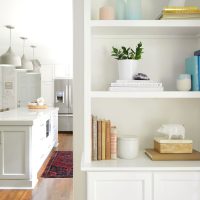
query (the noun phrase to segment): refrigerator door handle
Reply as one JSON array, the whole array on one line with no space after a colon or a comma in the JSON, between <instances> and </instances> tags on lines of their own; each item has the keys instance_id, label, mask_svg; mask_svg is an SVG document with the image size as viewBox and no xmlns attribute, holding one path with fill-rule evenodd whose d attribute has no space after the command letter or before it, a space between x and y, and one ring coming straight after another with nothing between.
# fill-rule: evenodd
<instances>
[{"instance_id":1,"label":"refrigerator door handle","mask_svg":"<svg viewBox=\"0 0 200 200\"><path fill-rule=\"evenodd\" d=\"M65 95L66 101L65 101L67 105L68 108L69 106L69 92L68 83L66 86L66 94Z\"/></svg>"},{"instance_id":2,"label":"refrigerator door handle","mask_svg":"<svg viewBox=\"0 0 200 200\"><path fill-rule=\"evenodd\" d=\"M69 108L73 107L72 106L72 88L70 84L69 86Z\"/></svg>"}]
</instances>

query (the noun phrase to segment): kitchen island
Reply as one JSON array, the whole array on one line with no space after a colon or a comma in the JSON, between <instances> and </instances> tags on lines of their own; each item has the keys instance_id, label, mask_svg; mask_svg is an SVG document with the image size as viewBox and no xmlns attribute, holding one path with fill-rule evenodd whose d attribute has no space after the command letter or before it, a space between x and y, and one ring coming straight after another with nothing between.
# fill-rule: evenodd
<instances>
[{"instance_id":1,"label":"kitchen island","mask_svg":"<svg viewBox=\"0 0 200 200\"><path fill-rule=\"evenodd\" d=\"M58 108L38 109L20 108L0 113L0 189L7 188L29 188L33 188L36 184L38 180L36 175L47 157L51 151L53 147L57 146L58 142Z\"/></svg>"}]
</instances>

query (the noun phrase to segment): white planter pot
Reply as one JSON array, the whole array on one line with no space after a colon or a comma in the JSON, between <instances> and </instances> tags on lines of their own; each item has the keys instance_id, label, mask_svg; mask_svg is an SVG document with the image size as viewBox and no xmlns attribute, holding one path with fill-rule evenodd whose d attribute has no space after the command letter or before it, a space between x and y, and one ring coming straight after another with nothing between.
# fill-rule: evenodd
<instances>
[{"instance_id":1,"label":"white planter pot","mask_svg":"<svg viewBox=\"0 0 200 200\"><path fill-rule=\"evenodd\" d=\"M169 2L168 6L184 6L185 5L185 1L187 0L169 0Z\"/></svg>"},{"instance_id":2,"label":"white planter pot","mask_svg":"<svg viewBox=\"0 0 200 200\"><path fill-rule=\"evenodd\" d=\"M132 80L134 75L136 74L138 66L138 61L136 60L130 60L126 59L128 60L118 60L118 66L119 80Z\"/></svg>"}]
</instances>

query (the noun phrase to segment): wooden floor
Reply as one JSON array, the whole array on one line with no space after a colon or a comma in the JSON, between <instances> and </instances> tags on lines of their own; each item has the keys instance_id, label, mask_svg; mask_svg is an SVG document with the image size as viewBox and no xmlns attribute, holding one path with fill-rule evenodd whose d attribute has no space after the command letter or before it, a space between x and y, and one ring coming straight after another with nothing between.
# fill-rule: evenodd
<instances>
[{"instance_id":1,"label":"wooden floor","mask_svg":"<svg viewBox=\"0 0 200 200\"><path fill-rule=\"evenodd\" d=\"M73 200L73 190L72 185L73 187L73 182L72 178L40 178L41 174L44 170L46 166L51 155L50 155L40 170L38 174L39 181L37 185L34 189L35 190L0 190L0 200ZM61 133L63 134L59 134L59 146L54 150L63 150L65 151L72 150L73 139L72 134L66 134Z\"/></svg>"}]
</instances>

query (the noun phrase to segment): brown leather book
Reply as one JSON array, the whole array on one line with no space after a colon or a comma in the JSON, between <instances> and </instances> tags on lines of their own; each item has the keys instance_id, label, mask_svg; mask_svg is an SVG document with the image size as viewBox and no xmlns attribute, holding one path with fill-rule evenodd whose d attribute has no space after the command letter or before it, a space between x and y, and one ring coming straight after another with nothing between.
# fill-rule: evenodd
<instances>
[{"instance_id":1,"label":"brown leather book","mask_svg":"<svg viewBox=\"0 0 200 200\"><path fill-rule=\"evenodd\" d=\"M186 161L190 160L191 161L200 160L200 152L199 152L195 150L194 149L192 153L180 153L176 154L172 153L166 153L164 154L160 153L153 149L145 149L145 153L151 160L156 161Z\"/></svg>"},{"instance_id":2,"label":"brown leather book","mask_svg":"<svg viewBox=\"0 0 200 200\"><path fill-rule=\"evenodd\" d=\"M106 120L106 160L110 160L111 158L111 124L110 120Z\"/></svg>"},{"instance_id":3,"label":"brown leather book","mask_svg":"<svg viewBox=\"0 0 200 200\"><path fill-rule=\"evenodd\" d=\"M98 160L102 160L102 123L101 122L103 121L99 120L97 122L97 158Z\"/></svg>"}]
</instances>

